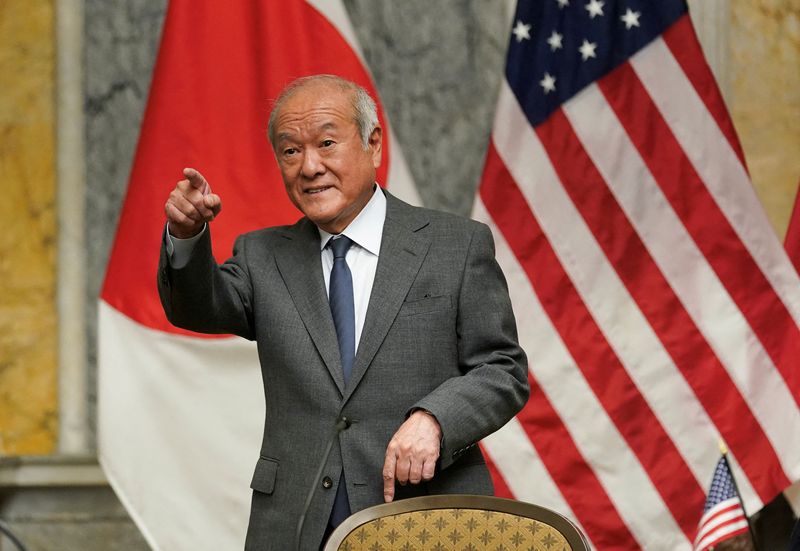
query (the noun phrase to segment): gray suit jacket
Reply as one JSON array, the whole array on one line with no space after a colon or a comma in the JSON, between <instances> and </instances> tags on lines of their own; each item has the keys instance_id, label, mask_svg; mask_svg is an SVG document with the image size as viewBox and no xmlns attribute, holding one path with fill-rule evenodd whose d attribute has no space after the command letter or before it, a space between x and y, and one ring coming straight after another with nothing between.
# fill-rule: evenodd
<instances>
[{"instance_id":1,"label":"gray suit jacket","mask_svg":"<svg viewBox=\"0 0 800 551\"><path fill-rule=\"evenodd\" d=\"M433 481L398 488L398 498L435 493L492 493L491 480L476 442L508 422L528 398L527 359L517 341L516 327L504 278L496 262L491 234L486 225L440 212L413 207L387 194L387 212L376 275L350 381L343 383L337 340L324 285L317 228L305 218L290 226L267 228L238 237L233 257L219 267L212 257L208 230L196 247L188 265L178 270L170 268L163 246L158 279L161 299L168 318L177 326L204 333L232 333L257 342L266 399L266 416L263 441L251 485L253 493L246 549L291 550L296 523L336 419L344 414L354 423L338 437L324 471L334 484L329 488L318 487L304 527L303 549L317 549L326 526L342 468L353 512L383 501L382 467L387 443L412 409L421 407L435 414L444 433L440 459Z\"/></svg>"}]
</instances>

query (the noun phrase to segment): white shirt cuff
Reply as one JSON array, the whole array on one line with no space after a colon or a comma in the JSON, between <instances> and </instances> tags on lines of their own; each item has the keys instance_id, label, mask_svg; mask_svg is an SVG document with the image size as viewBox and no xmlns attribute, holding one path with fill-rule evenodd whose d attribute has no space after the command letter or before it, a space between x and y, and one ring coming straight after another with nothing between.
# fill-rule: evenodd
<instances>
[{"instance_id":1,"label":"white shirt cuff","mask_svg":"<svg viewBox=\"0 0 800 551\"><path fill-rule=\"evenodd\" d=\"M183 239L172 236L169 232L169 225L167 222L166 241L166 250L170 266L174 269L181 269L187 265L196 244L206 230L206 225L204 225L201 231L196 235L189 238Z\"/></svg>"}]
</instances>

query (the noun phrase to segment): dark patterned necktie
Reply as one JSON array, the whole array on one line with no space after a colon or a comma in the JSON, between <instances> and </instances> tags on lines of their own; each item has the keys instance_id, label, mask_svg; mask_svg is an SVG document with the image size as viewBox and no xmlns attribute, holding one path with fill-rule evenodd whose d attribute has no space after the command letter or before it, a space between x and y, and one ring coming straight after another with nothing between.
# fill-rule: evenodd
<instances>
[{"instance_id":1,"label":"dark patterned necktie","mask_svg":"<svg viewBox=\"0 0 800 551\"><path fill-rule=\"evenodd\" d=\"M333 253L334 259L329 286L329 302L337 335L345 384L348 382L350 376L355 355L355 319L352 275L345 259L346 254L353 242L345 235L328 242Z\"/></svg>"},{"instance_id":2,"label":"dark patterned necktie","mask_svg":"<svg viewBox=\"0 0 800 551\"><path fill-rule=\"evenodd\" d=\"M347 237L342 236L329 240L328 245L333 252L334 260L330 276L329 291L329 303L337 335L341 359L344 381L346 385L350 377L355 356L355 320L353 286L351 273L345 259L346 254L353 242ZM344 474L342 471L334 503L330 521L335 528L350 515L350 510Z\"/></svg>"}]
</instances>

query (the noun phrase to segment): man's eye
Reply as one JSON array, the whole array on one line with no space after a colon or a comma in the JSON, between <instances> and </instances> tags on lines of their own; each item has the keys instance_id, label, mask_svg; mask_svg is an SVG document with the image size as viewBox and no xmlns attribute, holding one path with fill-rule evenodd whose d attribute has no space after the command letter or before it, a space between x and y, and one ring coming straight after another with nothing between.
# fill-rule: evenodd
<instances>
[{"instance_id":1,"label":"man's eye","mask_svg":"<svg viewBox=\"0 0 800 551\"><path fill-rule=\"evenodd\" d=\"M327 139L322 141L322 146L325 147L329 147L333 145L334 145L334 141L330 139Z\"/></svg>"},{"instance_id":2,"label":"man's eye","mask_svg":"<svg viewBox=\"0 0 800 551\"><path fill-rule=\"evenodd\" d=\"M284 151L284 155L286 156L290 156L295 154L298 151L294 148L286 148Z\"/></svg>"}]
</instances>

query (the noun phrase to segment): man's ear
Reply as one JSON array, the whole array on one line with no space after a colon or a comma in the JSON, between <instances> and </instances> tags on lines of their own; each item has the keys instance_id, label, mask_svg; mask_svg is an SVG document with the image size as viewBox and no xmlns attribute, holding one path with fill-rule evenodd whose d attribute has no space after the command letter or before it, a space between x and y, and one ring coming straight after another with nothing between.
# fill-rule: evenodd
<instances>
[{"instance_id":1,"label":"man's ear","mask_svg":"<svg viewBox=\"0 0 800 551\"><path fill-rule=\"evenodd\" d=\"M373 166L377 169L381 165L382 147L382 129L380 126L376 126L370 134L368 144L369 148L372 153Z\"/></svg>"}]
</instances>

